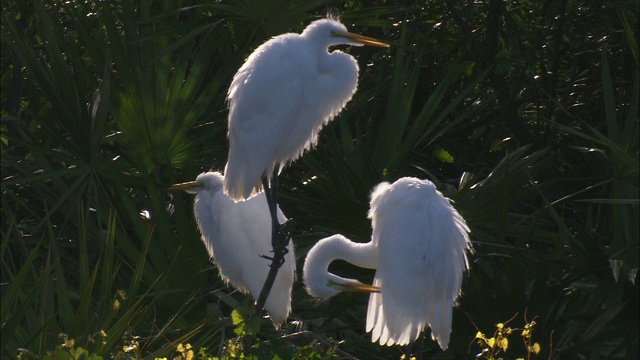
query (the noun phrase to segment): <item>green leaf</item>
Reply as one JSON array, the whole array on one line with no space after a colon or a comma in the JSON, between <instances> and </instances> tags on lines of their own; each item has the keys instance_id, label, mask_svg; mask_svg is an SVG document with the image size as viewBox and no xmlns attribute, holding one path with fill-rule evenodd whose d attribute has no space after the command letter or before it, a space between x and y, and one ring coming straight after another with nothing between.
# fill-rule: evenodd
<instances>
[{"instance_id":1,"label":"green leaf","mask_svg":"<svg viewBox=\"0 0 640 360\"><path fill-rule=\"evenodd\" d=\"M434 150L433 156L437 159L442 162L448 163L452 163L454 162L454 158L449 152L442 148L437 148L439 149Z\"/></svg>"}]
</instances>

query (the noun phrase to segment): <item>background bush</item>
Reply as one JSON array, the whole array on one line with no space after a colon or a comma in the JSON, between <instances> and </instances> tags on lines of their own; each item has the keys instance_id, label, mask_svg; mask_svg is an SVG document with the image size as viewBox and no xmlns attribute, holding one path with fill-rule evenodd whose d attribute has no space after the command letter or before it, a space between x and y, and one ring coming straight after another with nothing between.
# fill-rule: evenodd
<instances>
[{"instance_id":1,"label":"background bush","mask_svg":"<svg viewBox=\"0 0 640 360\"><path fill-rule=\"evenodd\" d=\"M95 357L174 357L181 342L215 355L235 335L227 317L246 298L221 283L203 248L193 219L191 196L167 192L168 184L194 179L202 170L223 169L227 154L225 94L232 76L252 49L275 34L303 29L310 21L336 10L350 30L393 42L391 50L348 48L361 65L359 90L343 112L322 133L319 146L281 174L281 208L299 223L294 239L300 270L307 250L321 237L338 232L360 242L369 240L368 193L374 184L410 175L433 180L469 222L476 252L456 311L450 348L443 354L429 338L411 349L373 345L363 330L367 296L344 294L317 304L297 281L294 288L293 313L282 331L276 332L265 319L257 334L245 336L245 350L259 357L320 356L318 351L281 337L305 329L319 337L341 341L337 348L361 358L398 358L408 350L436 358L472 358L481 350L473 341L478 330L491 334L497 323L508 321L516 328L537 317L533 337L543 347L539 358L638 358L638 1L437 1L243 1L42 2L2 2L2 151L1 336L3 357L43 357L66 339L66 349L82 348ZM374 273L336 261L330 269L370 282ZM521 356L526 350L513 338L507 354Z\"/></svg>"}]
</instances>

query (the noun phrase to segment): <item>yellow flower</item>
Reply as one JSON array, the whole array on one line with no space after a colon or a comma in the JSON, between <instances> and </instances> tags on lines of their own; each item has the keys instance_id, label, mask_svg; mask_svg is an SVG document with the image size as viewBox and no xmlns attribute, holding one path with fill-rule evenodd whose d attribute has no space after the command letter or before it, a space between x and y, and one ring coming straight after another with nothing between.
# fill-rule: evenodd
<instances>
[{"instance_id":1,"label":"yellow flower","mask_svg":"<svg viewBox=\"0 0 640 360\"><path fill-rule=\"evenodd\" d=\"M129 345L127 345L123 346L123 351L126 353L136 350L138 346L138 343L134 341Z\"/></svg>"},{"instance_id":2,"label":"yellow flower","mask_svg":"<svg viewBox=\"0 0 640 360\"><path fill-rule=\"evenodd\" d=\"M540 345L538 343L534 343L530 348L529 350L535 354L539 354L539 353L541 349Z\"/></svg>"},{"instance_id":3,"label":"yellow flower","mask_svg":"<svg viewBox=\"0 0 640 360\"><path fill-rule=\"evenodd\" d=\"M126 291L122 289L118 289L116 293L118 297L122 300L126 300Z\"/></svg>"},{"instance_id":4,"label":"yellow flower","mask_svg":"<svg viewBox=\"0 0 640 360\"><path fill-rule=\"evenodd\" d=\"M183 358L186 360L192 360L194 357L194 350L193 352L192 347L189 342L184 346L184 349L187 351L182 352Z\"/></svg>"},{"instance_id":5,"label":"yellow flower","mask_svg":"<svg viewBox=\"0 0 640 360\"><path fill-rule=\"evenodd\" d=\"M508 346L508 339L506 338L502 338L499 343L499 347L502 348L506 353Z\"/></svg>"},{"instance_id":6,"label":"yellow flower","mask_svg":"<svg viewBox=\"0 0 640 360\"><path fill-rule=\"evenodd\" d=\"M495 346L496 340L496 339L492 337L493 338L488 339L487 343L490 348L493 348Z\"/></svg>"}]
</instances>

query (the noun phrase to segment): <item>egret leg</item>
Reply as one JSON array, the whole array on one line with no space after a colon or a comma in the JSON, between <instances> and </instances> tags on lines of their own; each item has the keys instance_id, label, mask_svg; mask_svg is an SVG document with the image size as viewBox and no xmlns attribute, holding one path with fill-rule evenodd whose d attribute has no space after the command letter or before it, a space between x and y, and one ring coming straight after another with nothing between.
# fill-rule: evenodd
<instances>
[{"instance_id":1,"label":"egret leg","mask_svg":"<svg viewBox=\"0 0 640 360\"><path fill-rule=\"evenodd\" d=\"M290 235L295 225L295 221L288 219L285 223L280 224L277 217L277 209L278 175L277 166L275 166L270 183L268 178L264 175L261 179L267 200L272 221L272 246L274 250L274 256L277 249L284 251L283 257L288 252L287 247L290 239ZM281 266L282 264L277 265Z\"/></svg>"},{"instance_id":2,"label":"egret leg","mask_svg":"<svg viewBox=\"0 0 640 360\"><path fill-rule=\"evenodd\" d=\"M272 239L271 237L273 257L269 257L265 255L261 255L261 257L271 260L270 269L258 299L256 303L256 307L261 310L266 302L278 272L279 268L283 265L285 261L284 257L288 252L288 245L296 222L290 219L283 224L280 224L277 217L277 198L278 176L277 169L274 170L270 185L269 180L266 175L262 177L262 182L267 200L272 221Z\"/></svg>"},{"instance_id":3,"label":"egret leg","mask_svg":"<svg viewBox=\"0 0 640 360\"><path fill-rule=\"evenodd\" d=\"M272 223L272 229L277 229L279 225L279 222L277 218L277 194L278 180L277 173L274 169L270 185L267 175L263 175L261 179L263 186L269 209L271 217Z\"/></svg>"}]
</instances>

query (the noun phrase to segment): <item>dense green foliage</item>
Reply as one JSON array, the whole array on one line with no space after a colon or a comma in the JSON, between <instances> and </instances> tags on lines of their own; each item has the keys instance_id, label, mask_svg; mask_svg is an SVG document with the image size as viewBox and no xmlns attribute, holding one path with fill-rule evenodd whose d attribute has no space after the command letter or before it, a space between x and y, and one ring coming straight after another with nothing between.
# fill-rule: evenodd
<instances>
[{"instance_id":1,"label":"dense green foliage","mask_svg":"<svg viewBox=\"0 0 640 360\"><path fill-rule=\"evenodd\" d=\"M638 1L393 1L203 1L136 1L2 1L2 158L1 327L2 357L38 358L73 351L96 357L172 357L186 353L183 343L215 355L225 343L229 357L238 346L260 358L321 358L321 352L339 350L366 359L398 358L407 351L435 358L474 358L481 348L474 339L479 330L489 335L500 322L521 328L535 318L532 339L542 347L538 358L639 358L638 256L639 252L638 191ZM307 250L321 237L339 232L360 242L369 239L368 194L374 183L410 175L433 180L468 221L476 251L456 310L450 349L443 354L429 336L411 349L373 345L364 330L367 296L346 293L319 304L308 296L299 281L294 288L292 316L278 333L263 319L253 331L238 331L228 317L246 298L221 283L198 237L189 195L168 193L168 184L191 180L203 170L223 169L227 154L225 94L232 76L250 51L271 36L287 31L297 31L329 10L339 12L349 29L394 43L390 50L361 48L349 50L361 64L359 90L344 112L322 132L320 144L281 174L281 208L299 224L294 238L300 270ZM374 274L337 261L331 270L370 282ZM526 348L512 337L506 357L526 356ZM330 340L322 350L308 344L313 337ZM290 336L304 329L306 344Z\"/></svg>"}]
</instances>

